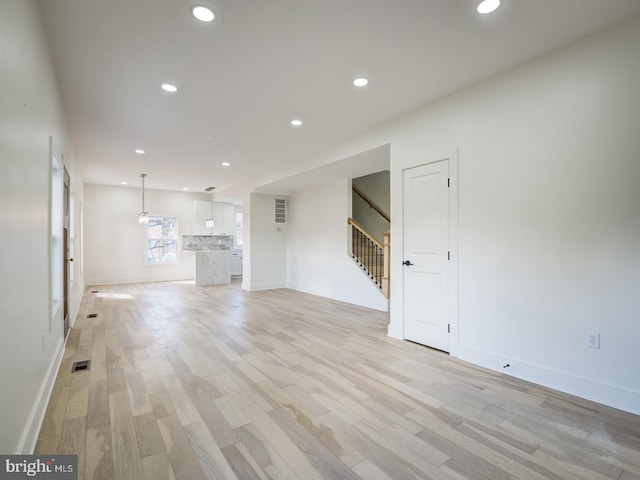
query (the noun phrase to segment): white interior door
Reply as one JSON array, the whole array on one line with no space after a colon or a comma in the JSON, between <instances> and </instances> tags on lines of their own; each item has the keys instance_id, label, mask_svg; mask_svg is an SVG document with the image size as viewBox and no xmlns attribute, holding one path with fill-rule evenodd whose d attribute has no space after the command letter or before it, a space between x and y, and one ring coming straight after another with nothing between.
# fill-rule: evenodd
<instances>
[{"instance_id":1,"label":"white interior door","mask_svg":"<svg viewBox=\"0 0 640 480\"><path fill-rule=\"evenodd\" d=\"M449 260L450 230L449 159L405 170L403 181L404 220L403 271L404 288L403 311L404 338L441 350L449 352L450 347L449 334L449 286L450 264Z\"/></svg>"}]
</instances>

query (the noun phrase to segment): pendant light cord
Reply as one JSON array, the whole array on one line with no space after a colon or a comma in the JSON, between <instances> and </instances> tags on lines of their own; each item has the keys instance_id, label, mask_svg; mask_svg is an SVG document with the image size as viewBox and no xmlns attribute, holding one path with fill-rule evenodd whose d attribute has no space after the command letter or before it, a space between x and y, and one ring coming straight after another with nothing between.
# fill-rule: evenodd
<instances>
[{"instance_id":1,"label":"pendant light cord","mask_svg":"<svg viewBox=\"0 0 640 480\"><path fill-rule=\"evenodd\" d=\"M142 211L144 214L145 210L145 180L146 174L142 173L140 175L142 179Z\"/></svg>"}]
</instances>

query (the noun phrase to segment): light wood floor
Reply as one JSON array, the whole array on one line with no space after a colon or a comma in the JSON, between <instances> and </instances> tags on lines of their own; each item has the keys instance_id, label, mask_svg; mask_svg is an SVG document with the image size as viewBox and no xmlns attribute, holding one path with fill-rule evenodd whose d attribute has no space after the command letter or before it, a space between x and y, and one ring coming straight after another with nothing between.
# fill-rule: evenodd
<instances>
[{"instance_id":1,"label":"light wood floor","mask_svg":"<svg viewBox=\"0 0 640 480\"><path fill-rule=\"evenodd\" d=\"M80 479L150 480L173 479L360 479L383 480L424 479L605 479L640 480L640 417L635 416L479 368L418 345L385 337L388 315L288 290L244 293L237 284L201 288L187 283L155 283L87 289L70 337L37 446L37 453L78 453ZM91 359L91 371L70 374L71 362ZM86 319L88 313L97 313L97 318Z\"/></svg>"}]
</instances>

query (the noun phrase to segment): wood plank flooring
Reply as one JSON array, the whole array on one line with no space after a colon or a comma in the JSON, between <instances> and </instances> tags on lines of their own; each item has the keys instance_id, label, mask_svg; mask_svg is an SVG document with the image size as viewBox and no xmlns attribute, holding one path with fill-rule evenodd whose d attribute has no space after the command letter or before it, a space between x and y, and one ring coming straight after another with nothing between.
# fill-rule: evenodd
<instances>
[{"instance_id":1,"label":"wood plank flooring","mask_svg":"<svg viewBox=\"0 0 640 480\"><path fill-rule=\"evenodd\" d=\"M237 283L199 288L188 282L89 287L70 335L35 453L78 453L80 479L118 480L203 479L278 480L364 479L369 480L478 480L551 479L640 480L640 417L479 368L416 344L386 337L387 314L288 290L244 292ZM72 361L91 360L91 371L71 373Z\"/></svg>"}]
</instances>

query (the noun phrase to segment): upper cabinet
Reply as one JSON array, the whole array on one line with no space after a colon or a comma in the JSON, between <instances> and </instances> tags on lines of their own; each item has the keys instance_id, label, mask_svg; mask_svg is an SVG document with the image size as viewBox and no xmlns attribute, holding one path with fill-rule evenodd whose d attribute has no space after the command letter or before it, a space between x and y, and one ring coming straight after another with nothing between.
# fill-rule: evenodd
<instances>
[{"instance_id":1,"label":"upper cabinet","mask_svg":"<svg viewBox=\"0 0 640 480\"><path fill-rule=\"evenodd\" d=\"M214 231L214 235L235 235L235 225L233 211L233 204L227 203L214 202L213 205Z\"/></svg>"},{"instance_id":2,"label":"upper cabinet","mask_svg":"<svg viewBox=\"0 0 640 480\"><path fill-rule=\"evenodd\" d=\"M194 201L194 226L192 235L211 235L211 228L207 228L207 222L213 218L213 202L209 201Z\"/></svg>"},{"instance_id":3,"label":"upper cabinet","mask_svg":"<svg viewBox=\"0 0 640 480\"><path fill-rule=\"evenodd\" d=\"M229 203L202 201L194 201L194 228L193 235L235 235L235 226L233 210L233 204ZM213 227L210 226L213 222Z\"/></svg>"}]
</instances>

